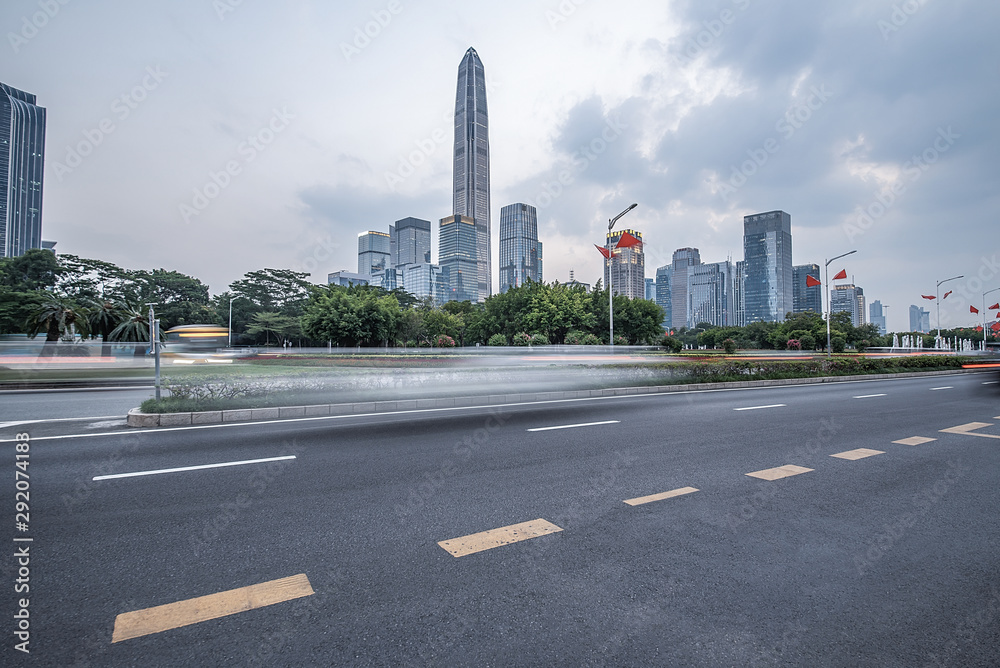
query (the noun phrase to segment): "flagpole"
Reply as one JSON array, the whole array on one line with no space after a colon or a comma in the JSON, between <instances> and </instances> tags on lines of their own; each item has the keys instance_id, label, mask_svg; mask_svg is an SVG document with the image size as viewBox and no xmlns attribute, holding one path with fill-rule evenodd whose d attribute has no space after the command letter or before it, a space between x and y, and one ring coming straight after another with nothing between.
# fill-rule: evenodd
<instances>
[{"instance_id":1,"label":"flagpole","mask_svg":"<svg viewBox=\"0 0 1000 668\"><path fill-rule=\"evenodd\" d=\"M983 322L984 344L984 353L986 348L987 333L986 324L986 315L987 311L985 305L986 295L996 291L1000 290L1000 287L998 287L986 292L982 294L983 300Z\"/></svg>"},{"instance_id":2,"label":"flagpole","mask_svg":"<svg viewBox=\"0 0 1000 668\"><path fill-rule=\"evenodd\" d=\"M831 307L831 296L825 295L827 306L826 312L827 336L827 350L828 358L830 358L832 353L831 346L831 330L830 323L831 315L830 311ZM831 287L829 283L829 266L833 261L857 252L857 250L853 250L830 259L826 261L825 268L825 281L826 279L825 291L829 291Z\"/></svg>"},{"instance_id":3,"label":"flagpole","mask_svg":"<svg viewBox=\"0 0 1000 668\"><path fill-rule=\"evenodd\" d=\"M937 326L936 341L935 348L940 348L941 333L940 320L940 286L944 283L954 280L964 278L964 276L957 276L951 278L942 280L937 282L936 295Z\"/></svg>"},{"instance_id":4,"label":"flagpole","mask_svg":"<svg viewBox=\"0 0 1000 668\"><path fill-rule=\"evenodd\" d=\"M637 203L633 203L623 211L612 219L609 220L607 244L608 250L608 278L609 306L609 342L612 347L614 346L613 323L613 298L612 281L613 265L612 261L613 255L613 250L611 247L611 234L614 224L623 216L633 209L637 207Z\"/></svg>"}]
</instances>

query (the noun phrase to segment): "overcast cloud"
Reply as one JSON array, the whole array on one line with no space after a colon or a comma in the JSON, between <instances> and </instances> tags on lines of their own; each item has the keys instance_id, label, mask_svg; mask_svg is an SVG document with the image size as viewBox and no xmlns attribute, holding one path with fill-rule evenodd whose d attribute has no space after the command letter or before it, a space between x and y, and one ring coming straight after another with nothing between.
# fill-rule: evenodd
<instances>
[{"instance_id":1,"label":"overcast cloud","mask_svg":"<svg viewBox=\"0 0 1000 668\"><path fill-rule=\"evenodd\" d=\"M779 208L792 214L794 263L815 262L857 248L845 266L870 299L889 304L889 329L907 329L907 307L933 291L937 280L964 273L942 311L948 325L973 324L963 292L981 307L981 292L1000 285L997 174L997 139L1000 5L968 0L846 0L811 3L763 0L461 3L440 0L342 3L197 0L145 3L104 0L7 0L0 9L6 44L0 46L0 81L36 94L48 117L43 235L62 252L110 260L126 267L175 269L201 278L216 294L244 273L267 266L310 270L316 283L336 269L356 270L356 234L410 215L435 221L451 213L451 125L458 64L470 45L483 59L489 86L494 271L500 207L523 200L537 205L547 280L598 280L605 222L635 200L640 206L619 223L644 233L648 277L679 247L698 246L704 261L742 258L742 216Z\"/></svg>"}]
</instances>

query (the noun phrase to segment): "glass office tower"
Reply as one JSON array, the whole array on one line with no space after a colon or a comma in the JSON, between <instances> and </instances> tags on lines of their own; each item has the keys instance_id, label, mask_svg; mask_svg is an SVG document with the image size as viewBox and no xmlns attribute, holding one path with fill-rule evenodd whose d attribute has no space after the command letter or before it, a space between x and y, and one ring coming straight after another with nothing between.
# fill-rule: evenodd
<instances>
[{"instance_id":1,"label":"glass office tower","mask_svg":"<svg viewBox=\"0 0 1000 668\"><path fill-rule=\"evenodd\" d=\"M477 256L477 229L475 220L469 217L455 215L441 219L439 229L439 263L445 288L443 292L443 301L480 301Z\"/></svg>"},{"instance_id":2,"label":"glass office tower","mask_svg":"<svg viewBox=\"0 0 1000 668\"><path fill-rule=\"evenodd\" d=\"M794 282L793 293L793 313L812 312L818 314L823 314L822 295L822 285L807 286L807 280L808 276L821 281L819 264L795 265L793 271Z\"/></svg>"},{"instance_id":3,"label":"glass office tower","mask_svg":"<svg viewBox=\"0 0 1000 668\"><path fill-rule=\"evenodd\" d=\"M478 284L475 291L480 302L491 295L491 240L488 120L485 77L483 65L475 50L470 47L459 66L454 125L454 165L453 214L473 219L477 237L475 259L477 266Z\"/></svg>"},{"instance_id":4,"label":"glass office tower","mask_svg":"<svg viewBox=\"0 0 1000 668\"><path fill-rule=\"evenodd\" d=\"M28 249L42 248L41 231L46 110L36 105L36 96L0 83L0 189L0 257L22 256Z\"/></svg>"},{"instance_id":5,"label":"glass office tower","mask_svg":"<svg viewBox=\"0 0 1000 668\"><path fill-rule=\"evenodd\" d=\"M542 282L542 246L537 237L537 212L534 206L520 203L503 206L500 216L500 291L504 292L510 288L521 286L529 279L536 282Z\"/></svg>"},{"instance_id":6,"label":"glass office tower","mask_svg":"<svg viewBox=\"0 0 1000 668\"><path fill-rule=\"evenodd\" d=\"M743 276L745 319L745 325L756 321L783 322L787 313L793 311L794 305L791 232L790 215L781 210L744 216L744 272Z\"/></svg>"},{"instance_id":7,"label":"glass office tower","mask_svg":"<svg viewBox=\"0 0 1000 668\"><path fill-rule=\"evenodd\" d=\"M431 221L408 217L394 222L396 223L390 226L391 248L391 266L399 268L405 265L431 262Z\"/></svg>"},{"instance_id":8,"label":"glass office tower","mask_svg":"<svg viewBox=\"0 0 1000 668\"><path fill-rule=\"evenodd\" d=\"M370 231L359 235L358 240L358 273L371 275L373 276L382 274L390 265L390 235L383 232Z\"/></svg>"}]
</instances>

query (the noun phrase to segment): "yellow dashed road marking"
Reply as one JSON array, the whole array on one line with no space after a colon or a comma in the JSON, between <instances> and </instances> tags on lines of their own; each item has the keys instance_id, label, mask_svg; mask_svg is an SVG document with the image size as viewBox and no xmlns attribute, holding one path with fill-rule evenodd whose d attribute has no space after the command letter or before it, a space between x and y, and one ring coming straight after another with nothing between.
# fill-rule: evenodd
<instances>
[{"instance_id":1,"label":"yellow dashed road marking","mask_svg":"<svg viewBox=\"0 0 1000 668\"><path fill-rule=\"evenodd\" d=\"M881 454L886 454L882 451L874 450L872 449L860 448L853 450L847 451L831 455L829 456L849 460L857 460Z\"/></svg>"},{"instance_id":2,"label":"yellow dashed road marking","mask_svg":"<svg viewBox=\"0 0 1000 668\"><path fill-rule=\"evenodd\" d=\"M946 433L973 436L996 439L1000 439L999 435L972 433L972 431L988 427L993 425L990 423L973 422L946 429L940 430L941 432Z\"/></svg>"},{"instance_id":3,"label":"yellow dashed road marking","mask_svg":"<svg viewBox=\"0 0 1000 668\"><path fill-rule=\"evenodd\" d=\"M666 492L625 500L623 502L629 505L635 506L688 494L699 491L698 489L691 487L685 487Z\"/></svg>"},{"instance_id":4,"label":"yellow dashed road marking","mask_svg":"<svg viewBox=\"0 0 1000 668\"><path fill-rule=\"evenodd\" d=\"M770 481L776 480L813 471L813 469L792 465L784 465L784 466L748 473L745 475L757 478Z\"/></svg>"},{"instance_id":5,"label":"yellow dashed road marking","mask_svg":"<svg viewBox=\"0 0 1000 668\"><path fill-rule=\"evenodd\" d=\"M543 519L537 519L531 521L520 523L444 541L439 541L438 545L456 557L461 557L502 546L562 531L561 528Z\"/></svg>"},{"instance_id":6,"label":"yellow dashed road marking","mask_svg":"<svg viewBox=\"0 0 1000 668\"><path fill-rule=\"evenodd\" d=\"M916 446L935 441L938 439L917 436L907 438L894 441L892 443L912 446Z\"/></svg>"},{"instance_id":7,"label":"yellow dashed road marking","mask_svg":"<svg viewBox=\"0 0 1000 668\"><path fill-rule=\"evenodd\" d=\"M116 617L112 639L113 643L218 618L307 596L314 593L305 573L289 577L209 595L121 614Z\"/></svg>"}]
</instances>

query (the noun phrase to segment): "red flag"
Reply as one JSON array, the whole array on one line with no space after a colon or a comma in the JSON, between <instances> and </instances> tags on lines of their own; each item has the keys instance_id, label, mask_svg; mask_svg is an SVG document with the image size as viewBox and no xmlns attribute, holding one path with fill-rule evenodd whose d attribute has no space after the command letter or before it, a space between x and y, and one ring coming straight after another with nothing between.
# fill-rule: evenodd
<instances>
[{"instance_id":1,"label":"red flag","mask_svg":"<svg viewBox=\"0 0 1000 668\"><path fill-rule=\"evenodd\" d=\"M989 307L990 310L993 310L1000 309L1000 302L997 303Z\"/></svg>"},{"instance_id":2,"label":"red flag","mask_svg":"<svg viewBox=\"0 0 1000 668\"><path fill-rule=\"evenodd\" d=\"M834 280L848 279L847 278L847 274L846 269L844 269L834 276Z\"/></svg>"},{"instance_id":3,"label":"red flag","mask_svg":"<svg viewBox=\"0 0 1000 668\"><path fill-rule=\"evenodd\" d=\"M980 311L976 308L975 307L970 305L970 313L978 314Z\"/></svg>"},{"instance_id":4,"label":"red flag","mask_svg":"<svg viewBox=\"0 0 1000 668\"><path fill-rule=\"evenodd\" d=\"M640 240L626 231L627 232L623 232L615 248L627 248L643 244Z\"/></svg>"},{"instance_id":5,"label":"red flag","mask_svg":"<svg viewBox=\"0 0 1000 668\"><path fill-rule=\"evenodd\" d=\"M597 246L595 243L595 248L597 248L606 259L611 257L610 256L611 252L607 249L603 247Z\"/></svg>"},{"instance_id":6,"label":"red flag","mask_svg":"<svg viewBox=\"0 0 1000 668\"><path fill-rule=\"evenodd\" d=\"M929 300L934 300L937 298L934 296L924 295L920 295L922 296L922 298Z\"/></svg>"},{"instance_id":7,"label":"red flag","mask_svg":"<svg viewBox=\"0 0 1000 668\"><path fill-rule=\"evenodd\" d=\"M990 329L996 332L1000 332L1000 322L998 322L991 325Z\"/></svg>"},{"instance_id":8,"label":"red flag","mask_svg":"<svg viewBox=\"0 0 1000 668\"><path fill-rule=\"evenodd\" d=\"M983 327L980 325L975 328L977 332L981 332L983 331Z\"/></svg>"},{"instance_id":9,"label":"red flag","mask_svg":"<svg viewBox=\"0 0 1000 668\"><path fill-rule=\"evenodd\" d=\"M821 281L808 274L806 277L806 283L807 287L813 287L821 285Z\"/></svg>"},{"instance_id":10,"label":"red flag","mask_svg":"<svg viewBox=\"0 0 1000 668\"><path fill-rule=\"evenodd\" d=\"M947 291L942 298L942 300L947 298L953 291Z\"/></svg>"}]
</instances>

